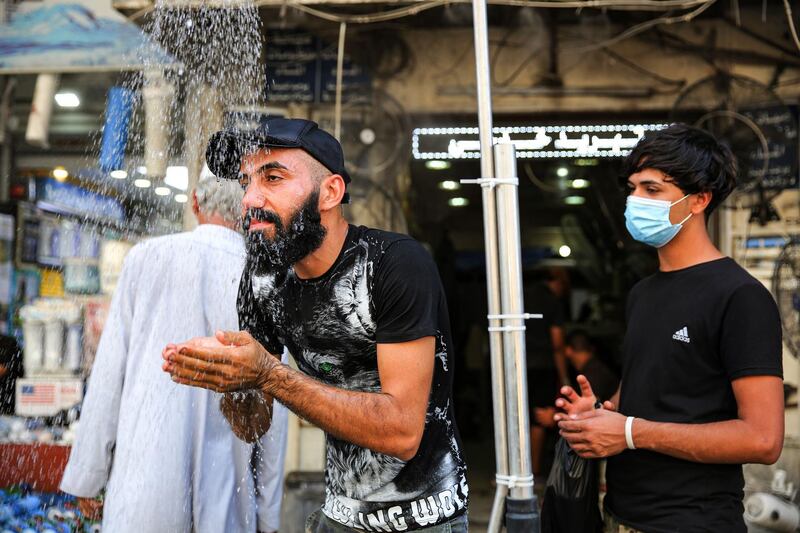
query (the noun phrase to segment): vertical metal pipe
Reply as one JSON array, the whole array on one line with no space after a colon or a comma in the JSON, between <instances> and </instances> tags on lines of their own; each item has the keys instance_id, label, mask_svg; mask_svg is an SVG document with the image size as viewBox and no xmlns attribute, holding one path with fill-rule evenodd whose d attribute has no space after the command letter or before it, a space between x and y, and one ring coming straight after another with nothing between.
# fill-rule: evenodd
<instances>
[{"instance_id":1,"label":"vertical metal pipe","mask_svg":"<svg viewBox=\"0 0 800 533\"><path fill-rule=\"evenodd\" d=\"M481 147L481 178L490 180L494 177L491 88L489 67L488 26L486 12L486 0L473 0L474 45L475 49L479 135ZM509 474L504 378L503 365L503 343L502 334L498 331L489 331L496 465L497 473L504 476ZM487 283L487 299L489 315L500 315L499 270L497 239L497 220L494 188L490 187L482 187L482 201L484 217L484 231ZM489 522L488 533L497 533L502 526L505 498L507 487L498 483ZM496 319L489 319L489 327L500 327L500 321Z\"/></svg>"},{"instance_id":2,"label":"vertical metal pipe","mask_svg":"<svg viewBox=\"0 0 800 533\"><path fill-rule=\"evenodd\" d=\"M346 29L346 22L340 22L339 36L337 58L336 85L335 101L334 114L335 112L334 129L334 137L340 141L341 131L342 94L342 87L343 69Z\"/></svg>"},{"instance_id":3,"label":"vertical metal pipe","mask_svg":"<svg viewBox=\"0 0 800 533\"><path fill-rule=\"evenodd\" d=\"M497 186L498 242L500 258L501 304L502 314L506 316L503 324L507 329L503 330L504 362L506 397L509 465L511 478L520 480L521 484L510 488L506 514L506 525L508 533L539 533L538 505L534 494L532 481L529 420L527 385L524 307L521 262L521 247L518 198L517 167L514 146L510 142L494 145Z\"/></svg>"},{"instance_id":4,"label":"vertical metal pipe","mask_svg":"<svg viewBox=\"0 0 800 533\"><path fill-rule=\"evenodd\" d=\"M529 419L527 395L526 356L524 321L522 317L524 311L521 262L520 227L519 223L517 185L506 181L517 177L515 151L512 143L502 143L495 145L496 178L505 180L497 186L498 236L499 252L503 262L500 269L501 289L501 307L503 315L514 315L518 317L504 320L504 325L515 329L503 332L505 379L508 415L509 453L510 472L512 476L530 476L531 464L529 434ZM511 496L518 498L532 496L532 487L517 487L511 490Z\"/></svg>"}]
</instances>

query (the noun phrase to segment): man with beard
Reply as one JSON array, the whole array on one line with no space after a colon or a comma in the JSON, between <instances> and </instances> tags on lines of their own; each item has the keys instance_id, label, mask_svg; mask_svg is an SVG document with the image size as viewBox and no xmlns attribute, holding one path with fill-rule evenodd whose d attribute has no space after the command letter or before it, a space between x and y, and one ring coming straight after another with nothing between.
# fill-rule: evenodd
<instances>
[{"instance_id":1,"label":"man with beard","mask_svg":"<svg viewBox=\"0 0 800 533\"><path fill-rule=\"evenodd\" d=\"M262 410L254 413L245 407L258 397L268 406L274 398L327 433L326 498L323 508L310 516L305 528L313 533L352 531L465 531L468 493L451 398L454 357L446 303L435 264L421 245L407 236L348 224L341 212L349 179L340 143L307 120L268 118L254 131L225 130L212 136L205 158L216 175L239 180L246 192L243 201L248 257L239 292L240 332L218 332L214 339L196 339L164 349L164 367L176 382L249 398L231 419L232 425L249 424L263 427ZM277 359L284 346L293 354L300 371L294 371Z\"/></svg>"}]
</instances>

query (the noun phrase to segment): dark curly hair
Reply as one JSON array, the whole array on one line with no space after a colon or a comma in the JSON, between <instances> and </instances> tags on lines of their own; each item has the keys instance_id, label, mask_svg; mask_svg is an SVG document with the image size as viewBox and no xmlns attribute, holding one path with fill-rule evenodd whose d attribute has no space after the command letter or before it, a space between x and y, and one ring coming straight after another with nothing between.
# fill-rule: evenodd
<instances>
[{"instance_id":1,"label":"dark curly hair","mask_svg":"<svg viewBox=\"0 0 800 533\"><path fill-rule=\"evenodd\" d=\"M631 175L648 168L660 171L686 194L709 192L713 195L705 212L706 218L726 199L736 186L737 166L736 158L727 145L719 141L706 130L680 123L675 123L666 128L647 133L634 148L624 161L620 178L624 187Z\"/></svg>"}]
</instances>

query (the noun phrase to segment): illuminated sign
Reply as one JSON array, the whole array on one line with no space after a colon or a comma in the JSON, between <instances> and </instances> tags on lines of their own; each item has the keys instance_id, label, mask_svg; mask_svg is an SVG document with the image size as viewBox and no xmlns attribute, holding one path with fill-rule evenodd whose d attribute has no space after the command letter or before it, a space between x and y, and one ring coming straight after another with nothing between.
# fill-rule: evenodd
<instances>
[{"instance_id":1,"label":"illuminated sign","mask_svg":"<svg viewBox=\"0 0 800 533\"><path fill-rule=\"evenodd\" d=\"M639 124L545 126L521 126L493 127L494 142L513 143L517 152L517 158L580 158L621 157L626 156L646 132L664 128L669 124L661 123ZM475 127L450 127L446 128L415 128L412 135L412 151L414 159L425 160L448 160L480 159L479 129Z\"/></svg>"}]
</instances>

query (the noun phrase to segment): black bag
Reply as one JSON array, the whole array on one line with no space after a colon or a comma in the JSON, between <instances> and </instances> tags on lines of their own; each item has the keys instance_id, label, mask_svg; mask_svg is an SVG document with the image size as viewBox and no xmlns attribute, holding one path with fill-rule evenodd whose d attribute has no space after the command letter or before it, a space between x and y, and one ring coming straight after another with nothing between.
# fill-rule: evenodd
<instances>
[{"instance_id":1,"label":"black bag","mask_svg":"<svg viewBox=\"0 0 800 533\"><path fill-rule=\"evenodd\" d=\"M547 482L543 502L541 518L541 533L602 533L603 525L598 503L598 461L579 457L562 437L556 444L555 457Z\"/></svg>"}]
</instances>

